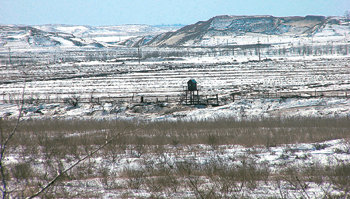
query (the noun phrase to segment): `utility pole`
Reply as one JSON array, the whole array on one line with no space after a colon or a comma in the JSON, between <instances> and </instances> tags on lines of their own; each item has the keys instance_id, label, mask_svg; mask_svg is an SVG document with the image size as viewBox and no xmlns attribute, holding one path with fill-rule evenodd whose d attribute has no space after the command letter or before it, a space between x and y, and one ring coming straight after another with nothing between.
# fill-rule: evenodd
<instances>
[{"instance_id":1,"label":"utility pole","mask_svg":"<svg viewBox=\"0 0 350 199\"><path fill-rule=\"evenodd\" d=\"M9 54L9 66L11 66L11 48L10 47L8 48Z\"/></svg>"},{"instance_id":2,"label":"utility pole","mask_svg":"<svg viewBox=\"0 0 350 199\"><path fill-rule=\"evenodd\" d=\"M139 65L141 60L140 50L140 46L138 44L138 59Z\"/></svg>"},{"instance_id":3,"label":"utility pole","mask_svg":"<svg viewBox=\"0 0 350 199\"><path fill-rule=\"evenodd\" d=\"M261 58L260 49L260 41L258 38L258 44L257 42L258 50L259 62L261 62Z\"/></svg>"}]
</instances>

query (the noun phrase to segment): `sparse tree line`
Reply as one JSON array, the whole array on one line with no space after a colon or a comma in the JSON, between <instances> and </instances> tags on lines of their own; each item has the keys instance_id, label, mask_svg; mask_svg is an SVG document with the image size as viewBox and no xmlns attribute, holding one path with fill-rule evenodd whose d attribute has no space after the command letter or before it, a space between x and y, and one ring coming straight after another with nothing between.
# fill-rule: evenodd
<instances>
[{"instance_id":1,"label":"sparse tree line","mask_svg":"<svg viewBox=\"0 0 350 199\"><path fill-rule=\"evenodd\" d=\"M260 53L262 57L281 56L298 56L343 55L349 55L350 48L350 44L337 44L330 43L323 45L309 44L283 47L266 47L259 49L255 47L253 48L233 48L231 49L226 47L200 48L185 47L171 48L142 47L139 52L137 48L115 49L109 49L97 51L76 51L58 52L36 53L18 53L14 52L10 55L3 52L0 56L0 65L5 66L30 66L38 64L50 64L72 62L97 61L122 61L124 58L131 57L135 58L135 62L139 57L142 60L153 58L189 57L207 56L211 57L226 56L256 56Z\"/></svg>"}]
</instances>

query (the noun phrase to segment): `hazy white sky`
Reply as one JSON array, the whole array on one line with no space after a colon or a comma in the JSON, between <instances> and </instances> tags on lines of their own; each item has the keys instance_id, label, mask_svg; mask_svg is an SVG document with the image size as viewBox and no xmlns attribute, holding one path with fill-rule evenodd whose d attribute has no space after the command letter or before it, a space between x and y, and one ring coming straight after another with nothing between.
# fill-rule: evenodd
<instances>
[{"instance_id":1,"label":"hazy white sky","mask_svg":"<svg viewBox=\"0 0 350 199\"><path fill-rule=\"evenodd\" d=\"M262 15L285 16L326 15L324 16L342 16L346 10L350 10L350 0L247 0L0 0L0 24L26 24L30 25L43 24L63 24L86 25L108 25L131 24L148 24L152 25L165 24L191 24L201 20L205 20L218 15Z\"/></svg>"}]
</instances>

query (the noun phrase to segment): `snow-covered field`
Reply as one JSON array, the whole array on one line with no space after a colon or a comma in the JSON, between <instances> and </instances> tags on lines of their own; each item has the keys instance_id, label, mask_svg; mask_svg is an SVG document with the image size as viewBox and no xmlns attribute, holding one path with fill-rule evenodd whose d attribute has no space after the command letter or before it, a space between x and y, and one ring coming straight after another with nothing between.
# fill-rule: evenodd
<instances>
[{"instance_id":1,"label":"snow-covered field","mask_svg":"<svg viewBox=\"0 0 350 199\"><path fill-rule=\"evenodd\" d=\"M226 117L249 118L286 116L345 117L349 116L350 76L350 58L346 56L321 57L317 56L301 57L274 58L268 61L258 62L248 60L257 57L224 57L208 57L188 58L172 61L143 61L140 65L137 61L115 62L103 62L99 61L55 64L47 64L22 67L4 67L0 72L2 78L0 86L0 98L2 102L0 111L1 117L16 117L18 112L16 104L21 97L24 87L25 111L24 118L63 118L67 117L90 118L130 119L134 118L152 120L181 118L204 119ZM195 79L198 83L201 102L205 103L205 100L218 94L220 107L184 106L180 104L184 97L184 90L189 79ZM62 103L68 98L78 98L78 105L73 107L68 103ZM139 104L142 95L146 104ZM231 97L234 92L235 102Z\"/></svg>"},{"instance_id":2,"label":"snow-covered field","mask_svg":"<svg viewBox=\"0 0 350 199\"><path fill-rule=\"evenodd\" d=\"M232 145L219 146L214 150L212 146L204 145L196 145L181 147L164 146L164 151L161 155L151 154L145 154L140 157L131 154L127 154L121 157L115 162L111 162L107 159L99 158L92 160L98 167L105 166L112 176L119 173L120 177L106 177L104 182L101 178L69 183L77 190L83 190L90 186L95 190L95 194L106 198L111 197L137 197L146 198L154 196L168 198L197 198L200 194L205 195L209 198L214 197L235 198L319 198L340 196L346 198L348 197L345 189L324 181L319 182L311 180L312 176L307 176L305 170L324 169L338 165L342 163L349 165L350 155L346 151L349 143L343 140L332 140L326 142L306 144L294 144L268 148L260 147L254 147L250 148ZM164 181L159 182L146 179L147 171L154 169L170 169L179 165L189 167L192 171L182 171L189 172L189 176L179 174L177 183ZM235 182L233 175L231 181L228 173L221 178L227 177L229 182L221 182L218 176L196 176L196 171L209 172L215 172L206 170L244 168L245 166L253 170L242 171L247 173L247 181ZM251 175L264 175L264 171L268 173L256 182L249 182ZM274 175L283 175L278 173L287 174L283 180L272 180ZM116 185L120 189L113 190ZM143 171L144 175L136 174ZM236 178L241 174L237 171ZM303 181L309 177L310 181ZM344 176L346 181L350 178Z\"/></svg>"}]
</instances>

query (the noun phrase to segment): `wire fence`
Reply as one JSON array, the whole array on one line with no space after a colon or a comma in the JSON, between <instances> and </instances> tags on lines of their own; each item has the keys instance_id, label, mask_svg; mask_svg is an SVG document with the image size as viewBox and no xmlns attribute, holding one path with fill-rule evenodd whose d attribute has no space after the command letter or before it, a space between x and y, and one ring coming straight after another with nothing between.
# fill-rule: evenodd
<instances>
[{"instance_id":1,"label":"wire fence","mask_svg":"<svg viewBox=\"0 0 350 199\"><path fill-rule=\"evenodd\" d=\"M100 97L92 95L88 97L85 95L76 94L54 95L43 94L39 96L25 95L23 100L20 95L18 94L5 94L7 93L0 94L0 103L7 104L20 104L24 101L25 104L54 104L52 103L67 104L75 103L88 104L123 103L167 103L190 104L186 101L185 94L179 91L178 93L174 93L171 95L144 95L135 93L122 96L104 96ZM350 90L329 90L325 91L291 91L283 92L285 91L277 92L235 92L211 95L203 94L199 94L199 100L194 104L211 104L222 105L243 99L277 99L300 98L350 98Z\"/></svg>"}]
</instances>

